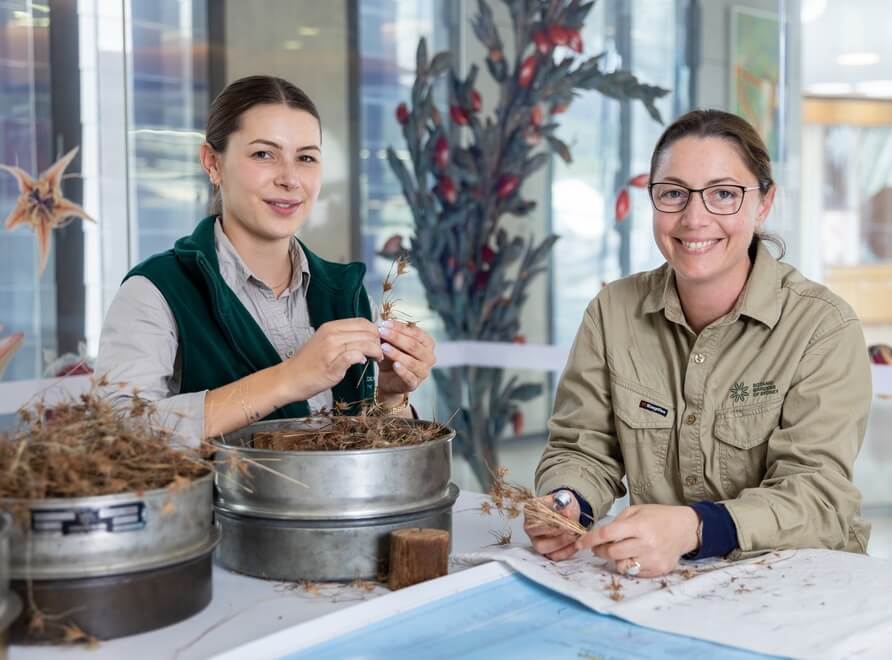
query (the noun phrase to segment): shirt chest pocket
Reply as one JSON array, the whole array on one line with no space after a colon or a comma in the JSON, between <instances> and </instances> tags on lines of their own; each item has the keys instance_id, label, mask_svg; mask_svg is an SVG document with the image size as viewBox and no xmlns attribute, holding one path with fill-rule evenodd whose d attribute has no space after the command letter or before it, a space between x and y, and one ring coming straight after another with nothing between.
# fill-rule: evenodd
<instances>
[{"instance_id":1,"label":"shirt chest pocket","mask_svg":"<svg viewBox=\"0 0 892 660\"><path fill-rule=\"evenodd\" d=\"M617 436L623 456L626 471L631 482L648 481L650 477L662 473L665 467L669 444L674 426L675 416L674 409L667 402L665 397L646 394L614 382L612 392Z\"/></svg>"},{"instance_id":2,"label":"shirt chest pocket","mask_svg":"<svg viewBox=\"0 0 892 660\"><path fill-rule=\"evenodd\" d=\"M783 401L775 400L717 412L714 425L714 434L717 440L717 456L724 495L730 498L736 497L743 489L759 486L765 474L769 439L779 425Z\"/></svg>"}]
</instances>

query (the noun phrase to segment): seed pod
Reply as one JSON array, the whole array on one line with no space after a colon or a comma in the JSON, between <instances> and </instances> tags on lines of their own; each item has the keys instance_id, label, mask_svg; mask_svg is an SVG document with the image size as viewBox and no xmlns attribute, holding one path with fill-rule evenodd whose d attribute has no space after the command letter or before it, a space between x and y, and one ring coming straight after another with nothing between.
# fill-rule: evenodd
<instances>
[{"instance_id":1,"label":"seed pod","mask_svg":"<svg viewBox=\"0 0 892 660\"><path fill-rule=\"evenodd\" d=\"M518 176L511 174L503 174L498 180L496 186L496 195L498 199L506 199L516 192L520 181Z\"/></svg>"},{"instance_id":2,"label":"seed pod","mask_svg":"<svg viewBox=\"0 0 892 660\"><path fill-rule=\"evenodd\" d=\"M543 117L544 113L540 104L535 104L531 110L530 119L532 124L537 127L542 125Z\"/></svg>"},{"instance_id":3,"label":"seed pod","mask_svg":"<svg viewBox=\"0 0 892 660\"><path fill-rule=\"evenodd\" d=\"M623 188L617 196L615 204L615 220L617 223L623 221L628 215L630 208L630 199L627 187Z\"/></svg>"},{"instance_id":4,"label":"seed pod","mask_svg":"<svg viewBox=\"0 0 892 660\"><path fill-rule=\"evenodd\" d=\"M436 191L441 200L452 206L457 200L457 190L453 181L450 177L443 175L438 180L438 184L436 188Z\"/></svg>"},{"instance_id":5,"label":"seed pod","mask_svg":"<svg viewBox=\"0 0 892 660\"><path fill-rule=\"evenodd\" d=\"M469 122L469 115L467 111L459 106L455 105L450 105L450 115L454 123L460 126L466 126Z\"/></svg>"},{"instance_id":6,"label":"seed pod","mask_svg":"<svg viewBox=\"0 0 892 660\"><path fill-rule=\"evenodd\" d=\"M512 415L511 420L513 431L515 435L522 435L524 428L524 416L522 411L516 410Z\"/></svg>"},{"instance_id":7,"label":"seed pod","mask_svg":"<svg viewBox=\"0 0 892 660\"><path fill-rule=\"evenodd\" d=\"M553 25L548 28L547 35L552 44L565 46L568 45L571 31L560 25Z\"/></svg>"},{"instance_id":8,"label":"seed pod","mask_svg":"<svg viewBox=\"0 0 892 660\"><path fill-rule=\"evenodd\" d=\"M471 109L474 113L480 112L482 105L482 98L480 94L476 89L472 89L470 93Z\"/></svg>"},{"instance_id":9,"label":"seed pod","mask_svg":"<svg viewBox=\"0 0 892 660\"><path fill-rule=\"evenodd\" d=\"M533 32L532 38L538 52L543 55L547 55L553 46L545 30L539 29Z\"/></svg>"},{"instance_id":10,"label":"seed pod","mask_svg":"<svg viewBox=\"0 0 892 660\"><path fill-rule=\"evenodd\" d=\"M398 122L402 125L406 125L409 119L409 111L406 103L402 102L397 106L395 114Z\"/></svg>"},{"instance_id":11,"label":"seed pod","mask_svg":"<svg viewBox=\"0 0 892 660\"><path fill-rule=\"evenodd\" d=\"M448 140L444 135L440 135L437 139L435 145L434 154L435 166L439 169L444 169L448 166L450 154Z\"/></svg>"},{"instance_id":12,"label":"seed pod","mask_svg":"<svg viewBox=\"0 0 892 660\"><path fill-rule=\"evenodd\" d=\"M538 65L538 59L536 55L529 55L522 63L519 69L518 76L518 83L520 87L525 88L529 87L535 75Z\"/></svg>"}]
</instances>

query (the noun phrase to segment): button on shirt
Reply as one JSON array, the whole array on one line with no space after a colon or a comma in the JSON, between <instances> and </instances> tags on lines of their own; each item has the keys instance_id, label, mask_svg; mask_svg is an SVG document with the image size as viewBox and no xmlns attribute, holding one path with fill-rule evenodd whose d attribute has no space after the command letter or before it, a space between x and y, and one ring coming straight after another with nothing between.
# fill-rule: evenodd
<instances>
[{"instance_id":1,"label":"button on shirt","mask_svg":"<svg viewBox=\"0 0 892 660\"><path fill-rule=\"evenodd\" d=\"M603 516L616 498L625 494L622 478L627 477L632 504L655 503L682 505L705 501L723 503L737 528L738 557L780 547L823 547L865 552L870 526L860 518L860 494L851 481L853 464L863 439L871 395L871 376L861 324L849 306L825 287L807 280L792 267L777 261L759 241L748 282L733 310L696 334L687 324L677 293L673 272L669 265L614 282L603 289L587 309L558 388L548 443L537 471L537 490L542 494L561 487L573 489L590 503L597 518Z\"/></svg>"},{"instance_id":2,"label":"button on shirt","mask_svg":"<svg viewBox=\"0 0 892 660\"><path fill-rule=\"evenodd\" d=\"M180 394L181 374L176 320L162 294L147 278L135 276L126 280L115 296L104 321L96 367L96 374L108 374L109 382L127 384L123 389L111 385L105 393L117 407L129 407L135 389L142 397L156 402L157 421L174 431L182 442L196 446L204 434L204 402L207 391ZM250 271L224 232L219 218L215 226L215 245L221 276L263 331L283 360L291 356L314 335L305 298L310 276L308 265L298 240L292 238L290 252L293 264L293 275L288 287L277 297L269 286ZM312 412L331 407L333 400L331 390L326 390L307 400Z\"/></svg>"}]
</instances>

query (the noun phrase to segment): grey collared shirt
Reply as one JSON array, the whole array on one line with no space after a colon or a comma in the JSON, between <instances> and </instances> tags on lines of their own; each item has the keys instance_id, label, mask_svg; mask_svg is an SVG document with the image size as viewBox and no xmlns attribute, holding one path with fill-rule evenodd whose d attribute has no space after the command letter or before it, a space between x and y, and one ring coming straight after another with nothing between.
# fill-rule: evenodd
<instances>
[{"instance_id":1,"label":"grey collared shirt","mask_svg":"<svg viewBox=\"0 0 892 660\"><path fill-rule=\"evenodd\" d=\"M195 447L204 436L204 408L207 391L180 394L182 378L177 326L173 313L160 291L145 277L135 276L126 280L113 299L104 321L96 365L96 374L106 374L111 384L104 392L116 407L128 408L136 390L142 398L155 402L157 412L155 422L174 431L181 442ZM224 232L219 218L215 225L215 247L222 277L261 328L283 360L290 357L314 335L305 298L310 276L307 261L298 241L293 237L290 252L294 266L292 279L288 287L277 297L269 286L250 271ZM326 390L308 399L311 411L332 407L332 390Z\"/></svg>"}]
</instances>

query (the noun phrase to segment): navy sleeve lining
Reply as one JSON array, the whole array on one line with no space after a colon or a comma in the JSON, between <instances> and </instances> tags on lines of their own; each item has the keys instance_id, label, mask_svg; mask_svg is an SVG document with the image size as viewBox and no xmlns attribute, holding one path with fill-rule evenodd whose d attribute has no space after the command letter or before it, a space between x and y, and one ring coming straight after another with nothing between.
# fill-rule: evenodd
<instances>
[{"instance_id":1,"label":"navy sleeve lining","mask_svg":"<svg viewBox=\"0 0 892 660\"><path fill-rule=\"evenodd\" d=\"M701 545L698 551L692 555L685 555L684 559L701 559L718 556L725 556L739 547L737 536L737 529L732 517L723 504L709 501L702 501L690 505L697 513L703 523Z\"/></svg>"}]
</instances>

